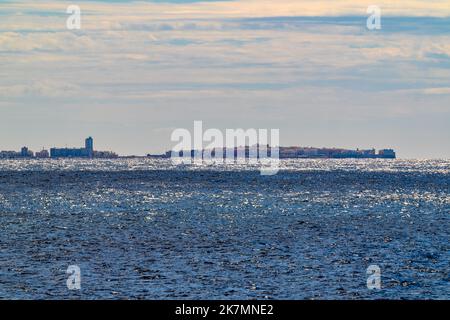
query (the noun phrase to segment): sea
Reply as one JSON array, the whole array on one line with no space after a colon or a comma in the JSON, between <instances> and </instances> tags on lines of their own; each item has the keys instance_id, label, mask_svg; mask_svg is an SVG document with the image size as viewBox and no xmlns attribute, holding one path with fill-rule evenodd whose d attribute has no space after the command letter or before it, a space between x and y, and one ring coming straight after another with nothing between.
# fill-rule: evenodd
<instances>
[{"instance_id":1,"label":"sea","mask_svg":"<svg viewBox=\"0 0 450 320\"><path fill-rule=\"evenodd\" d=\"M240 164L223 166L175 165L169 160L137 158L109 160L0 160L0 299L290 299L450 299L450 160L317 159L283 160L278 175L262 176L258 168Z\"/></svg>"}]
</instances>

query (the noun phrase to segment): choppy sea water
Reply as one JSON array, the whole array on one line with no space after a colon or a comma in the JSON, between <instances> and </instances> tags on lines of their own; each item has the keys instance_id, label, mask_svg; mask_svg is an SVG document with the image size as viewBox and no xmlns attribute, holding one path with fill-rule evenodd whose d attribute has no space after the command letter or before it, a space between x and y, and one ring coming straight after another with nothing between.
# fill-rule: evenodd
<instances>
[{"instance_id":1,"label":"choppy sea water","mask_svg":"<svg viewBox=\"0 0 450 320\"><path fill-rule=\"evenodd\" d=\"M61 161L0 161L0 298L7 299L260 299L450 299L450 244L450 160L301 160L283 161L281 170L276 176L261 176L257 169L239 166L217 167L175 167L167 160L132 159L92 161L73 160ZM81 270L81 291L68 291L66 270L69 265L78 265ZM378 265L381 270L381 290L369 290L366 286L368 265Z\"/></svg>"}]
</instances>

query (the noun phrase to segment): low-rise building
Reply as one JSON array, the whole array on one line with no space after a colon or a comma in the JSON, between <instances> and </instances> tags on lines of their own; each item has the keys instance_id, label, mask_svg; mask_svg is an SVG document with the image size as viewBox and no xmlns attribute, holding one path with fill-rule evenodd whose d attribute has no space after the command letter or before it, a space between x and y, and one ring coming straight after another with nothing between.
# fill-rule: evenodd
<instances>
[{"instance_id":1,"label":"low-rise building","mask_svg":"<svg viewBox=\"0 0 450 320\"><path fill-rule=\"evenodd\" d=\"M50 155L49 154L48 150L43 149L43 150L36 152L35 155L36 158L49 158Z\"/></svg>"},{"instance_id":2,"label":"low-rise building","mask_svg":"<svg viewBox=\"0 0 450 320\"><path fill-rule=\"evenodd\" d=\"M381 156L379 157L395 159L396 158L396 154L394 150L392 149L383 149L378 151L380 152L378 154Z\"/></svg>"}]
</instances>

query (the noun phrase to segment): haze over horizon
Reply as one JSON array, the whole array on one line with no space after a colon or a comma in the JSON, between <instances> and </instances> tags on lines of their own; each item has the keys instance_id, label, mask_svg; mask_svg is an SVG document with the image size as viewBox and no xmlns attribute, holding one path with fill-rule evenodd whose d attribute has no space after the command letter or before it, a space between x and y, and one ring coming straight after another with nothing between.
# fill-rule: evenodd
<instances>
[{"instance_id":1,"label":"haze over horizon","mask_svg":"<svg viewBox=\"0 0 450 320\"><path fill-rule=\"evenodd\" d=\"M280 129L280 144L319 147L395 149L400 158L450 158L450 6L447 1L429 1L407 0L393 4L388 1L304 1L288 0L182 1L33 1L0 1L0 150L17 150L24 145L35 151L56 146L81 146L88 135L94 137L96 150L114 150L121 155L140 155L165 152L175 144L169 138L175 128L193 129L194 120L202 120L205 128L253 128ZM82 12L82 30L66 30L68 4L80 5ZM371 31L366 28L367 7L374 4L382 9L382 30Z\"/></svg>"}]
</instances>

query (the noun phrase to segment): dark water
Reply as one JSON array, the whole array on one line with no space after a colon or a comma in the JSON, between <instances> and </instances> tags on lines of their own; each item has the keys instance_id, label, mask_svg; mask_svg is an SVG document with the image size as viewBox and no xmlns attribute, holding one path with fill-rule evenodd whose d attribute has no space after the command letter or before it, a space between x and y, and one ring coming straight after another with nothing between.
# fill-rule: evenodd
<instances>
[{"instance_id":1,"label":"dark water","mask_svg":"<svg viewBox=\"0 0 450 320\"><path fill-rule=\"evenodd\" d=\"M323 160L284 163L284 169L275 176L260 176L259 172L241 169L175 169L160 162L115 162L21 162L3 162L0 167L0 298L51 299L122 299L245 299L262 298L285 299L399 299L450 299L449 251L450 209L450 162L405 161L377 162ZM366 268L374 263L381 268L382 290L368 290ZM78 265L81 269L81 291L68 291L66 270L69 265Z\"/></svg>"}]
</instances>

